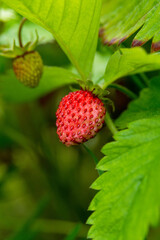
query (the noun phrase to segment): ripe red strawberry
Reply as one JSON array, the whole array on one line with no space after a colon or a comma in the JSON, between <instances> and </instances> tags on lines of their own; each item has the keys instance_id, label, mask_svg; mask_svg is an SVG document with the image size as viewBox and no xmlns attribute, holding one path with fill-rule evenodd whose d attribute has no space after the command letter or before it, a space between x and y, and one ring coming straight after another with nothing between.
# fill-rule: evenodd
<instances>
[{"instance_id":1,"label":"ripe red strawberry","mask_svg":"<svg viewBox=\"0 0 160 240\"><path fill-rule=\"evenodd\" d=\"M30 52L28 52L24 53L24 55L16 57L13 61L13 69L18 80L26 86L31 87L33 87L32 88L37 86L40 80L43 70L43 63L41 57L38 52L34 51Z\"/></svg>"},{"instance_id":2,"label":"ripe red strawberry","mask_svg":"<svg viewBox=\"0 0 160 240\"><path fill-rule=\"evenodd\" d=\"M57 133L61 142L68 146L79 144L84 142L94 137L98 131L102 128L104 121L105 113L106 111L103 102L91 92L86 90L81 90L70 93L63 98L60 103L56 115L57 119L56 123L57 129Z\"/></svg>"}]
</instances>

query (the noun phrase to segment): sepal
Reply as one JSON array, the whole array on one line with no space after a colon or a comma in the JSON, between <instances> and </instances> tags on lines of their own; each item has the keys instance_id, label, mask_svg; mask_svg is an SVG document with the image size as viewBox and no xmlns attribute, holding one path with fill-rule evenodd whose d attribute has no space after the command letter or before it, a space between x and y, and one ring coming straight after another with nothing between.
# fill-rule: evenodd
<instances>
[{"instance_id":1,"label":"sepal","mask_svg":"<svg viewBox=\"0 0 160 240\"><path fill-rule=\"evenodd\" d=\"M36 33L36 39L33 41L31 41L27 43L22 47L18 46L16 46L15 41L14 39L13 46L10 48L9 46L8 48L4 46L0 46L0 56L3 56L7 58L16 58L16 57L24 55L26 52L30 52L34 51L34 50L36 47L38 43L39 38L38 35L37 30Z\"/></svg>"},{"instance_id":2,"label":"sepal","mask_svg":"<svg viewBox=\"0 0 160 240\"><path fill-rule=\"evenodd\" d=\"M81 80L77 80L80 85L84 91L85 90L86 90L90 91L101 99L102 99L108 95L109 93L109 91L107 90L102 89L99 85L95 84L90 80L85 81L85 82Z\"/></svg>"}]
</instances>

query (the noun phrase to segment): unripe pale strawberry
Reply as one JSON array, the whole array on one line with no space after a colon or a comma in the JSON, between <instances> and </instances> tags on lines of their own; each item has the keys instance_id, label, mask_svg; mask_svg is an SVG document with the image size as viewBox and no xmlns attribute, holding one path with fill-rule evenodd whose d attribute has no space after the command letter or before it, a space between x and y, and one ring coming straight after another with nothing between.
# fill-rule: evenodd
<instances>
[{"instance_id":1,"label":"unripe pale strawberry","mask_svg":"<svg viewBox=\"0 0 160 240\"><path fill-rule=\"evenodd\" d=\"M92 92L85 90L81 90L72 92L65 96L61 101L57 110L56 115L57 119L56 123L57 129L57 133L61 142L68 146L75 145L85 142L90 139L93 138L102 127L104 122L105 114L106 111L103 102L96 96Z\"/></svg>"},{"instance_id":2,"label":"unripe pale strawberry","mask_svg":"<svg viewBox=\"0 0 160 240\"><path fill-rule=\"evenodd\" d=\"M33 88L37 86L39 83L43 70L43 63L41 57L37 51L34 51L30 52L26 52L24 55L16 57L13 61L13 69L16 76L18 80L26 86Z\"/></svg>"}]
</instances>

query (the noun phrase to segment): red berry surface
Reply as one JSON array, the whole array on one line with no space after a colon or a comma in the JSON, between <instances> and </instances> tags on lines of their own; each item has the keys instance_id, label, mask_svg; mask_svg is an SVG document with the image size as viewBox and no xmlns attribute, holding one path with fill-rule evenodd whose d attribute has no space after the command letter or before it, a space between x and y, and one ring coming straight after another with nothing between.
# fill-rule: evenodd
<instances>
[{"instance_id":1,"label":"red berry surface","mask_svg":"<svg viewBox=\"0 0 160 240\"><path fill-rule=\"evenodd\" d=\"M85 90L80 90L78 91L72 92L65 96L61 101L57 110L56 115L57 119L56 123L57 129L57 133L61 142L68 146L79 144L85 142L90 139L94 137L98 131L102 128L104 121L105 113L106 111L103 102L96 96L92 92Z\"/></svg>"}]
</instances>

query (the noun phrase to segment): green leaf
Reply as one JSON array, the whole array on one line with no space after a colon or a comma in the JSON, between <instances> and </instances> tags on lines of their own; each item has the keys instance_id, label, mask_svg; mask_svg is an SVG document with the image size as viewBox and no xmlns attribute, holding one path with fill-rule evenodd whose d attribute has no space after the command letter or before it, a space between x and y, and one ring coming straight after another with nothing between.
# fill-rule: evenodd
<instances>
[{"instance_id":1,"label":"green leaf","mask_svg":"<svg viewBox=\"0 0 160 240\"><path fill-rule=\"evenodd\" d=\"M51 32L60 45L77 69L83 78L87 78L90 73L95 52L97 43L99 23L101 7L101 0L89 0L85 1L81 0L67 0L54 0L56 1L48 0L43 1L41 0L33 0L35 1L27 0L3 0L4 2L16 11L33 22L43 27L47 30Z\"/></svg>"},{"instance_id":2,"label":"green leaf","mask_svg":"<svg viewBox=\"0 0 160 240\"><path fill-rule=\"evenodd\" d=\"M96 52L93 64L92 75L92 80L94 84L102 85L101 84L101 80L103 83L103 78L102 76L104 75L104 71L109 60L112 54L110 51L109 51L104 54L102 53Z\"/></svg>"},{"instance_id":3,"label":"green leaf","mask_svg":"<svg viewBox=\"0 0 160 240\"><path fill-rule=\"evenodd\" d=\"M130 103L128 109L122 113L122 114L118 119L116 122L116 125L121 128L123 128L127 127L128 123L136 120L148 118L151 118L155 116L160 115L160 81L159 77L156 77L152 79L149 84L149 88L143 89L141 93L139 98L135 100Z\"/></svg>"},{"instance_id":4,"label":"green leaf","mask_svg":"<svg viewBox=\"0 0 160 240\"><path fill-rule=\"evenodd\" d=\"M153 54L147 54L144 49L141 48L141 47L137 47L132 49L122 48L114 53L109 60L109 61L106 68L104 79L104 87L106 87L113 82L119 78L124 77L122 76L132 75L138 73L156 70L160 69L160 54L157 53Z\"/></svg>"},{"instance_id":5,"label":"green leaf","mask_svg":"<svg viewBox=\"0 0 160 240\"><path fill-rule=\"evenodd\" d=\"M128 130L124 130L115 135L115 141L105 145L101 151L106 155L98 165L98 169L106 172L99 177L92 186L95 190L100 190L91 203L89 210L95 211L89 218L88 223L93 225L90 229L88 237L97 240L144 240L145 237L148 231L148 227L151 225L155 226L158 222L160 201L160 189L157 187L160 183L160 150L159 146L160 138L160 116L150 119L139 120L130 124Z\"/></svg>"},{"instance_id":6,"label":"green leaf","mask_svg":"<svg viewBox=\"0 0 160 240\"><path fill-rule=\"evenodd\" d=\"M126 0L120 1L121 0L109 1L106 0L103 6L102 11L102 28L101 32L102 38L103 43L110 45L117 43L121 43L138 30L139 30L134 39L131 46L140 46L149 40L153 38L152 46L152 50L155 51L160 50L160 38L159 29L160 13L159 15L160 8L160 4L159 0L140 0L142 1L137 0L129 1Z\"/></svg>"},{"instance_id":7,"label":"green leaf","mask_svg":"<svg viewBox=\"0 0 160 240\"><path fill-rule=\"evenodd\" d=\"M7 65L7 61L8 59L1 56L0 57L0 74L4 73L6 71ZM1 79L1 78L0 77L0 79Z\"/></svg>"},{"instance_id":8,"label":"green leaf","mask_svg":"<svg viewBox=\"0 0 160 240\"><path fill-rule=\"evenodd\" d=\"M44 72L40 81L40 82L39 86L33 89L28 88L26 87L17 80L12 70L11 70L5 75L1 75L0 84L0 89L1 95L3 99L9 102L13 102L17 103L20 102L25 102L33 100L45 95L55 89L67 84L75 83L76 81L77 75L74 74L62 68L56 67L49 67L45 66L44 68Z\"/></svg>"}]
</instances>

